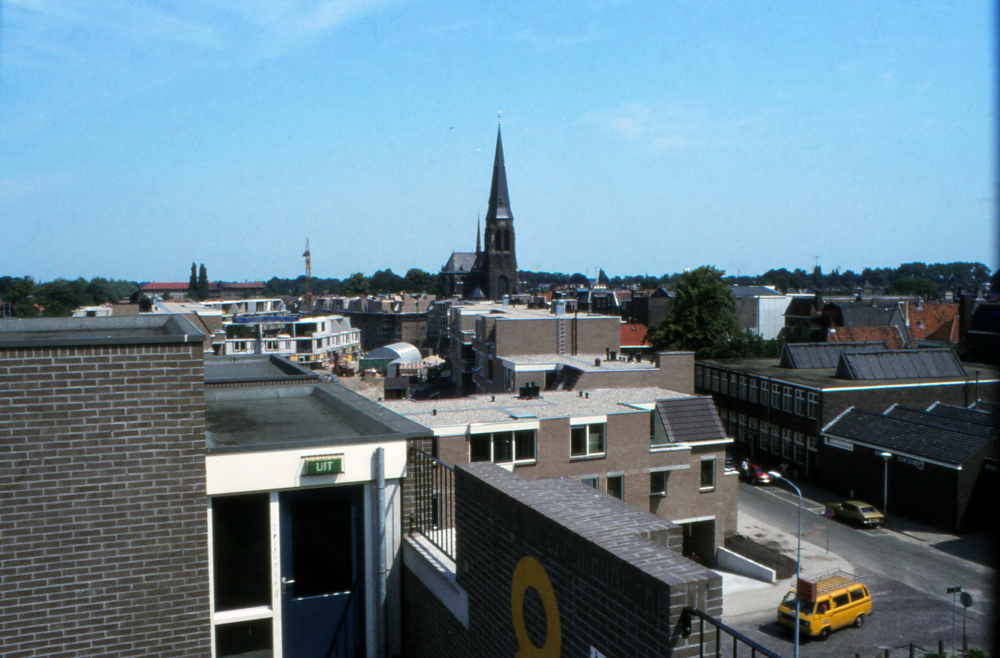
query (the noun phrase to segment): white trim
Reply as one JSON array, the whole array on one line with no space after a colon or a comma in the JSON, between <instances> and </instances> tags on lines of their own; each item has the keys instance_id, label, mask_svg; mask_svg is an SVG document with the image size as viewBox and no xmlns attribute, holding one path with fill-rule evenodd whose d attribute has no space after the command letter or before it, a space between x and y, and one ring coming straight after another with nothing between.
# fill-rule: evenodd
<instances>
[{"instance_id":1,"label":"white trim","mask_svg":"<svg viewBox=\"0 0 1000 658\"><path fill-rule=\"evenodd\" d=\"M687 444L668 444L660 446L660 445L650 447L650 453L670 452L677 451L683 451L685 450L690 451L690 446Z\"/></svg>"},{"instance_id":2,"label":"white trim","mask_svg":"<svg viewBox=\"0 0 1000 658\"><path fill-rule=\"evenodd\" d=\"M468 426L468 435L484 434L488 433L497 432L531 430L540 430L540 420L520 420L518 421L507 421L476 423L470 423Z\"/></svg>"},{"instance_id":3,"label":"white trim","mask_svg":"<svg viewBox=\"0 0 1000 658\"><path fill-rule=\"evenodd\" d=\"M694 517L676 520L671 520L672 523L678 524L699 522L711 520L715 520L716 519L715 515L710 515L708 516Z\"/></svg>"},{"instance_id":4,"label":"white trim","mask_svg":"<svg viewBox=\"0 0 1000 658\"><path fill-rule=\"evenodd\" d=\"M215 658L216 654L216 640L214 618L215 614L214 601L214 546L213 523L212 498L208 497L206 506L207 528L208 572L208 585L210 621L210 657Z\"/></svg>"},{"instance_id":5,"label":"white trim","mask_svg":"<svg viewBox=\"0 0 1000 658\"><path fill-rule=\"evenodd\" d=\"M820 389L824 392L852 391L906 388L928 387L939 386L955 386L972 384L975 382L969 378L968 380L954 381L918 383L882 385L862 386L828 388ZM986 380L980 379L979 384L996 383L1000 383L1000 379Z\"/></svg>"},{"instance_id":6,"label":"white trim","mask_svg":"<svg viewBox=\"0 0 1000 658\"><path fill-rule=\"evenodd\" d=\"M458 436L467 435L468 433L469 424L462 424L460 425L453 425L441 426L429 428L435 436Z\"/></svg>"},{"instance_id":7,"label":"white trim","mask_svg":"<svg viewBox=\"0 0 1000 658\"><path fill-rule=\"evenodd\" d=\"M213 617L214 624L218 625L271 618L273 617L273 609L269 606L257 606L255 607L226 611L215 613Z\"/></svg>"},{"instance_id":8,"label":"white trim","mask_svg":"<svg viewBox=\"0 0 1000 658\"><path fill-rule=\"evenodd\" d=\"M717 445L730 444L734 442L734 439L726 437L722 439L699 441L689 442L688 441L686 445L694 447L706 446L711 445Z\"/></svg>"},{"instance_id":9,"label":"white trim","mask_svg":"<svg viewBox=\"0 0 1000 658\"><path fill-rule=\"evenodd\" d=\"M963 470L961 465L957 466L922 457L918 457L910 453L863 442L833 435L823 434L824 439L837 440L845 442L853 445L865 447L875 450L882 451L890 451L897 456L901 455L945 468L958 471Z\"/></svg>"},{"instance_id":10,"label":"white trim","mask_svg":"<svg viewBox=\"0 0 1000 658\"><path fill-rule=\"evenodd\" d=\"M656 406L656 402L644 403L632 403L618 402L619 405L633 409L644 411L650 411L654 410Z\"/></svg>"},{"instance_id":11,"label":"white trim","mask_svg":"<svg viewBox=\"0 0 1000 658\"><path fill-rule=\"evenodd\" d=\"M376 575L373 560L368 557L373 556L375 548L373 540L375 531L373 515L375 506L374 501L375 490L374 483L370 481L364 483L362 495L363 533L363 554L357 558L364 565L364 598L365 602L364 611L365 618L364 623L368 658L375 658L376 638L375 618L376 619L374 596Z\"/></svg>"},{"instance_id":12,"label":"white trim","mask_svg":"<svg viewBox=\"0 0 1000 658\"><path fill-rule=\"evenodd\" d=\"M280 529L280 511L279 494L276 490L269 493L269 521L271 545L271 571L272 575L271 586L273 621L272 628L273 654L275 658L281 658L283 651L281 578Z\"/></svg>"},{"instance_id":13,"label":"white trim","mask_svg":"<svg viewBox=\"0 0 1000 658\"><path fill-rule=\"evenodd\" d=\"M607 415L597 415L591 416L569 417L570 426L600 423L607 423Z\"/></svg>"}]
</instances>

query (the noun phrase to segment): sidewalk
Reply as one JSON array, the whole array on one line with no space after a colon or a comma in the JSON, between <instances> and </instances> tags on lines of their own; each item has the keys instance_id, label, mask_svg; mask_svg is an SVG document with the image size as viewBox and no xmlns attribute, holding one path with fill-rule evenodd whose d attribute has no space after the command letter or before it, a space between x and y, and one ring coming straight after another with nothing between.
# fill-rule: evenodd
<instances>
[{"instance_id":1,"label":"sidewalk","mask_svg":"<svg viewBox=\"0 0 1000 658\"><path fill-rule=\"evenodd\" d=\"M779 603L787 592L795 588L795 577L778 581L773 585L742 576L716 570L723 578L723 620L737 616L766 611L774 613ZM765 545L775 543L781 552L795 560L797 553L797 538L745 514L737 513L738 533ZM837 569L854 573L854 567L848 561L833 553L827 553L825 548L803 541L801 569L802 576L807 578Z\"/></svg>"}]
</instances>

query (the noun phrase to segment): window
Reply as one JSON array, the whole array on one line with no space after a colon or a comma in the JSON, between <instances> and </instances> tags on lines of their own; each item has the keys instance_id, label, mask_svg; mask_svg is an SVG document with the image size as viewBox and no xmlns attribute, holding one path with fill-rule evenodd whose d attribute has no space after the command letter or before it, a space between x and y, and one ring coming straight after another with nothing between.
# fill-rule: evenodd
<instances>
[{"instance_id":1,"label":"window","mask_svg":"<svg viewBox=\"0 0 1000 658\"><path fill-rule=\"evenodd\" d=\"M729 388L728 384L730 379L726 373L720 373L720 392L724 395L729 395Z\"/></svg>"},{"instance_id":2,"label":"window","mask_svg":"<svg viewBox=\"0 0 1000 658\"><path fill-rule=\"evenodd\" d=\"M770 452L774 454L780 454L781 438L781 431L779 427L772 425L770 433Z\"/></svg>"},{"instance_id":3,"label":"window","mask_svg":"<svg viewBox=\"0 0 1000 658\"><path fill-rule=\"evenodd\" d=\"M571 437L570 451L571 457L585 457L605 454L605 441L606 423L595 423L570 427Z\"/></svg>"},{"instance_id":4,"label":"window","mask_svg":"<svg viewBox=\"0 0 1000 658\"><path fill-rule=\"evenodd\" d=\"M747 400L747 394L748 378L742 375L739 379L739 399L743 400Z\"/></svg>"},{"instance_id":5,"label":"window","mask_svg":"<svg viewBox=\"0 0 1000 658\"><path fill-rule=\"evenodd\" d=\"M795 395L794 408L794 413L800 416L804 415L805 411L805 392L801 390L796 389L794 395Z\"/></svg>"},{"instance_id":6,"label":"window","mask_svg":"<svg viewBox=\"0 0 1000 658\"><path fill-rule=\"evenodd\" d=\"M783 389L784 393L782 410L786 412L792 412L793 406L792 388L786 385Z\"/></svg>"},{"instance_id":7,"label":"window","mask_svg":"<svg viewBox=\"0 0 1000 658\"><path fill-rule=\"evenodd\" d=\"M612 496L617 498L623 501L623 484L624 476L620 472L615 474L608 474L607 479L607 493Z\"/></svg>"},{"instance_id":8,"label":"window","mask_svg":"<svg viewBox=\"0 0 1000 658\"><path fill-rule=\"evenodd\" d=\"M749 401L756 404L758 401L758 383L756 379L751 378L749 382Z\"/></svg>"},{"instance_id":9,"label":"window","mask_svg":"<svg viewBox=\"0 0 1000 658\"><path fill-rule=\"evenodd\" d=\"M818 438L814 437L807 437L807 448L809 451L818 452L818 442L819 444Z\"/></svg>"},{"instance_id":10,"label":"window","mask_svg":"<svg viewBox=\"0 0 1000 658\"><path fill-rule=\"evenodd\" d=\"M809 392L807 398L807 412L806 414L808 418L815 419L817 418L818 397L817 393Z\"/></svg>"},{"instance_id":11,"label":"window","mask_svg":"<svg viewBox=\"0 0 1000 658\"><path fill-rule=\"evenodd\" d=\"M772 408L776 409L780 409L781 405L781 385L776 383L772 383L771 390L771 396Z\"/></svg>"},{"instance_id":12,"label":"window","mask_svg":"<svg viewBox=\"0 0 1000 658\"><path fill-rule=\"evenodd\" d=\"M712 370L712 383L711 390L715 392L719 392L719 372L716 370Z\"/></svg>"},{"instance_id":13,"label":"window","mask_svg":"<svg viewBox=\"0 0 1000 658\"><path fill-rule=\"evenodd\" d=\"M794 447L793 458L796 463L803 463L804 458L805 446L804 435L799 432L794 432Z\"/></svg>"},{"instance_id":14,"label":"window","mask_svg":"<svg viewBox=\"0 0 1000 658\"><path fill-rule=\"evenodd\" d=\"M791 457L792 439L792 433L790 429L786 428L782 428L781 435L781 452L782 458L787 459Z\"/></svg>"},{"instance_id":15,"label":"window","mask_svg":"<svg viewBox=\"0 0 1000 658\"><path fill-rule=\"evenodd\" d=\"M739 414L739 425L738 429L737 438L740 442L746 442L746 430L747 418L745 414Z\"/></svg>"},{"instance_id":16,"label":"window","mask_svg":"<svg viewBox=\"0 0 1000 658\"><path fill-rule=\"evenodd\" d=\"M698 389L703 387L703 370L702 366L695 366L695 385Z\"/></svg>"},{"instance_id":17,"label":"window","mask_svg":"<svg viewBox=\"0 0 1000 658\"><path fill-rule=\"evenodd\" d=\"M213 588L216 610L223 611L271 605L270 583L271 577L270 515L269 497L266 493L245 495L215 497L211 499L212 521L212 548L214 557Z\"/></svg>"},{"instance_id":18,"label":"window","mask_svg":"<svg viewBox=\"0 0 1000 658\"><path fill-rule=\"evenodd\" d=\"M849 597L848 593L844 593L833 598L833 606L838 607L847 605L849 602Z\"/></svg>"},{"instance_id":19,"label":"window","mask_svg":"<svg viewBox=\"0 0 1000 658\"><path fill-rule=\"evenodd\" d=\"M737 413L733 412L729 414L728 433L728 437L735 437L738 432L738 417Z\"/></svg>"},{"instance_id":20,"label":"window","mask_svg":"<svg viewBox=\"0 0 1000 658\"><path fill-rule=\"evenodd\" d=\"M718 409L718 414L721 421L724 427L726 426L728 419L728 410L724 408L720 408L722 409Z\"/></svg>"},{"instance_id":21,"label":"window","mask_svg":"<svg viewBox=\"0 0 1000 658\"><path fill-rule=\"evenodd\" d=\"M704 459L701 462L700 487L702 491L714 489L715 487L715 457Z\"/></svg>"},{"instance_id":22,"label":"window","mask_svg":"<svg viewBox=\"0 0 1000 658\"><path fill-rule=\"evenodd\" d=\"M523 430L514 432L509 431L488 433L474 434L470 436L470 462L489 461L496 463L527 462L534 461L536 457L535 453L536 435L535 430Z\"/></svg>"},{"instance_id":23,"label":"window","mask_svg":"<svg viewBox=\"0 0 1000 658\"><path fill-rule=\"evenodd\" d=\"M650 473L650 496L666 496L669 471L655 471Z\"/></svg>"},{"instance_id":24,"label":"window","mask_svg":"<svg viewBox=\"0 0 1000 658\"><path fill-rule=\"evenodd\" d=\"M764 421L760 421L759 440L759 447L763 450L767 450L769 443L769 436L770 432L768 423Z\"/></svg>"},{"instance_id":25,"label":"window","mask_svg":"<svg viewBox=\"0 0 1000 658\"><path fill-rule=\"evenodd\" d=\"M598 476L594 475L592 476L583 476L580 481L584 484L598 490Z\"/></svg>"},{"instance_id":26,"label":"window","mask_svg":"<svg viewBox=\"0 0 1000 658\"><path fill-rule=\"evenodd\" d=\"M748 418L748 426L746 442L752 447L756 442L758 433L758 420L752 416Z\"/></svg>"},{"instance_id":27,"label":"window","mask_svg":"<svg viewBox=\"0 0 1000 658\"><path fill-rule=\"evenodd\" d=\"M768 384L767 382L762 380L760 383L760 405L767 407L769 404L769 397L770 399Z\"/></svg>"}]
</instances>

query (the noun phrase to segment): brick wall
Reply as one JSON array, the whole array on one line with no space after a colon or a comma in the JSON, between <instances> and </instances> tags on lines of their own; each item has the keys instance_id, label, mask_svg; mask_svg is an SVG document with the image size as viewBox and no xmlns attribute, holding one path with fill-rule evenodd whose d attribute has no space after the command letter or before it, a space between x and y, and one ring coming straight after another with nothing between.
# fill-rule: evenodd
<instances>
[{"instance_id":1,"label":"brick wall","mask_svg":"<svg viewBox=\"0 0 1000 658\"><path fill-rule=\"evenodd\" d=\"M539 648L559 636L562 656L589 656L592 647L605 656L682 657L698 655L695 636L684 638L679 624L684 606L693 606L717 617L722 611L721 577L679 555L679 527L568 479L527 481L490 464L466 464L456 468L457 516L457 584L468 593L468 631L463 627L410 571L404 572L404 653L408 656L515 656L519 647L514 600L523 601L523 619L527 640ZM531 578L523 599L512 594L515 572L532 560L540 566L550 587L537 577ZM546 609L546 589L552 593Z\"/></svg>"},{"instance_id":2,"label":"brick wall","mask_svg":"<svg viewBox=\"0 0 1000 658\"><path fill-rule=\"evenodd\" d=\"M0 349L0 554L0 654L6 656L197 656L210 654L206 521L204 396L202 343L137 345Z\"/></svg>"}]
</instances>

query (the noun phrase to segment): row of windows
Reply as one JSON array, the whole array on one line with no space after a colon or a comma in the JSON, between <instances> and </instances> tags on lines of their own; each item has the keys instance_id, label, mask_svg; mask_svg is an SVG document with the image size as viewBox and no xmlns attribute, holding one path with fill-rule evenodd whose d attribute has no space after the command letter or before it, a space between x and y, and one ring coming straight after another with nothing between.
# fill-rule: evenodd
<instances>
[{"instance_id":1,"label":"row of windows","mask_svg":"<svg viewBox=\"0 0 1000 658\"><path fill-rule=\"evenodd\" d=\"M719 411L721 420L728 425L730 435L735 436L738 441L748 445L757 445L759 449L801 464L805 461L806 451L818 452L819 441L817 437L807 436L802 433L778 426L744 414L730 413L723 409Z\"/></svg>"},{"instance_id":2,"label":"row of windows","mask_svg":"<svg viewBox=\"0 0 1000 658\"><path fill-rule=\"evenodd\" d=\"M696 365L695 370L695 386L733 397L766 407L814 419L818 418L818 393L763 379Z\"/></svg>"},{"instance_id":3,"label":"row of windows","mask_svg":"<svg viewBox=\"0 0 1000 658\"><path fill-rule=\"evenodd\" d=\"M715 468L716 462L715 458L701 460L700 470L700 492L715 490ZM670 470L650 471L650 496L666 496ZM620 499L624 499L624 473L607 474L607 493ZM598 475L582 477L580 481L594 488L599 488Z\"/></svg>"},{"instance_id":4,"label":"row of windows","mask_svg":"<svg viewBox=\"0 0 1000 658\"><path fill-rule=\"evenodd\" d=\"M491 461L495 463L507 463L528 462L536 460L536 430L521 430L474 434L469 439L470 461ZM606 452L606 423L593 423L582 425L570 426L570 456L575 458L604 456Z\"/></svg>"}]
</instances>

